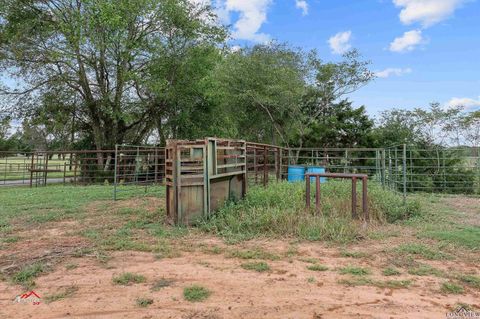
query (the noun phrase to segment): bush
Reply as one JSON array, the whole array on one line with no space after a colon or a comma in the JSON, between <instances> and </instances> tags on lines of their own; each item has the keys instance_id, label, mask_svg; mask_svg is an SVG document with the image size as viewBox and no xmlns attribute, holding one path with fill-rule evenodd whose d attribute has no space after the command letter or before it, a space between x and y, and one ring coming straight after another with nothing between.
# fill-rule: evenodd
<instances>
[{"instance_id":1,"label":"bush","mask_svg":"<svg viewBox=\"0 0 480 319\"><path fill-rule=\"evenodd\" d=\"M322 214L314 214L314 208L310 211L305 210L305 192L303 183L290 183L286 182L274 183L265 188L260 186L252 187L244 200L237 203L229 203L208 219L201 222L201 228L206 231L220 235L231 241L248 240L259 236L270 237L277 237L292 236L313 241L325 240L346 243L361 237L358 225L351 217L351 182L329 181L322 185ZM382 222L386 221L392 222L418 214L419 206L418 202L409 202L405 208L401 196L386 190L374 183L369 184L369 212L372 220Z\"/></svg>"}]
</instances>

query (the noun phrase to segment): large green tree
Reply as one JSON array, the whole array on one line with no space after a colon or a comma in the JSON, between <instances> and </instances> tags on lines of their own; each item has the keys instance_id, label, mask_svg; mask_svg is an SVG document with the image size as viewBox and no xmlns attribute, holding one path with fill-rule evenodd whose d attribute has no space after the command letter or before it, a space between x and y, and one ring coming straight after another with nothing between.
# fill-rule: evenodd
<instances>
[{"instance_id":1,"label":"large green tree","mask_svg":"<svg viewBox=\"0 0 480 319\"><path fill-rule=\"evenodd\" d=\"M113 147L116 143L145 141L154 128L159 128L169 114L175 113L177 108L182 106L171 96L179 85L188 85L189 72L181 68L196 55L205 52L210 56L213 47L224 40L226 34L224 28L217 25L210 7L193 3L186 0L0 0L0 67L16 79L19 87L14 90L3 88L2 93L14 99L15 111L23 115L50 115L54 121L58 114L52 114L51 107L57 105L57 111L76 118L91 137L94 146L98 149ZM73 124L64 121L69 128ZM38 107L49 111L38 111ZM167 60L169 65L162 65ZM74 113L69 108L74 106Z\"/></svg>"}]
</instances>

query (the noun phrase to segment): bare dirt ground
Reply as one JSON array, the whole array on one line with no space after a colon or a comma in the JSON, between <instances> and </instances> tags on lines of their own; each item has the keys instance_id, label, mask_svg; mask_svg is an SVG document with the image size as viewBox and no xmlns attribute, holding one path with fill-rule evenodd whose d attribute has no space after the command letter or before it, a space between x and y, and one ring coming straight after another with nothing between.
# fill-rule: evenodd
<instances>
[{"instance_id":1,"label":"bare dirt ground","mask_svg":"<svg viewBox=\"0 0 480 319\"><path fill-rule=\"evenodd\" d=\"M196 233L174 240L181 253L161 258L153 252L123 251L109 252L109 258L103 259L90 252L76 258L74 248L89 247L89 241L75 234L74 229L94 224L90 216L81 223L69 221L47 223L42 230L24 229L25 233L18 233L24 240L12 244L0 252L2 270L33 260L44 261L51 264L51 270L35 279L36 285L33 289L41 298L40 305L14 303L15 296L26 292L24 287L0 280L0 318L314 318L442 318L460 303L480 310L480 290L469 288L458 294L447 294L439 289L446 279L436 275L415 276L402 269L400 275L387 277L381 273L387 266L400 264L404 257L390 253L393 247L404 242L411 236L407 228L389 226L381 231L399 234L392 237L368 239L346 246L290 240L256 240L228 246L220 239ZM420 257L414 260L446 273L480 274L477 255L467 259L425 260ZM270 266L270 271L258 272L242 268L242 263L260 260L246 260L231 253L246 250L260 250L270 254L259 258ZM480 200L476 199L461 202L447 198L440 201L439 205L449 205L477 223L480 217ZM356 286L346 285L342 280L360 278L338 271L347 266L361 267L370 271L370 283ZM201 285L212 293L206 300L199 302L188 302L183 295L184 288L194 284ZM124 286L114 284L112 278L126 272L144 275L147 281ZM72 293L47 302L47 296L57 295L70 287L76 287ZM312 264L313 260L329 269L325 271L313 271L306 268ZM154 302L147 307L141 307L135 302L139 298L149 298ZM394 284L388 284L388 280L412 282L406 287L398 287ZM156 283L164 278L168 284L155 290ZM361 252L354 257L345 255L342 251ZM97 223L105 217L98 216Z\"/></svg>"}]
</instances>

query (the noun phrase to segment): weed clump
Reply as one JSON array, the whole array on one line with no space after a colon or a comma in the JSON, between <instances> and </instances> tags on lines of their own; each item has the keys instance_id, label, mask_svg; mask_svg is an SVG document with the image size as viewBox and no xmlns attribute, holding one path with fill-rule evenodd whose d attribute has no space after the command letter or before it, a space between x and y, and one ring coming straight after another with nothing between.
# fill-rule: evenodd
<instances>
[{"instance_id":1,"label":"weed clump","mask_svg":"<svg viewBox=\"0 0 480 319\"><path fill-rule=\"evenodd\" d=\"M192 285L192 286L184 288L183 295L185 299L186 300L192 302L199 302L204 300L208 298L211 294L211 292L207 289L201 286L197 285Z\"/></svg>"}]
</instances>

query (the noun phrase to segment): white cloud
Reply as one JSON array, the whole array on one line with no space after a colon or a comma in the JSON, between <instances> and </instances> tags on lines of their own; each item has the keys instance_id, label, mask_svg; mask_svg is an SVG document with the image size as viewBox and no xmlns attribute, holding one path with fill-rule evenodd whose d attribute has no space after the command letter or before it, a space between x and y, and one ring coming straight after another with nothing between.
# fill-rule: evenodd
<instances>
[{"instance_id":1,"label":"white cloud","mask_svg":"<svg viewBox=\"0 0 480 319\"><path fill-rule=\"evenodd\" d=\"M445 105L449 108L458 107L465 107L466 110L472 110L476 108L480 107L480 95L477 100L470 98L462 98L454 97Z\"/></svg>"},{"instance_id":2,"label":"white cloud","mask_svg":"<svg viewBox=\"0 0 480 319\"><path fill-rule=\"evenodd\" d=\"M411 30L413 31L408 31L403 34L403 36L395 38L393 42L390 45L390 51L396 52L400 52L411 51L418 45L424 42L424 40L422 36L422 31L420 30Z\"/></svg>"},{"instance_id":3,"label":"white cloud","mask_svg":"<svg viewBox=\"0 0 480 319\"><path fill-rule=\"evenodd\" d=\"M308 15L309 6L308 5L307 1L303 0L295 0L296 4L296 8L301 9L302 11L302 15L304 16Z\"/></svg>"},{"instance_id":4,"label":"white cloud","mask_svg":"<svg viewBox=\"0 0 480 319\"><path fill-rule=\"evenodd\" d=\"M263 24L267 21L267 11L273 0L217 0L216 3L217 11L224 20L229 20L230 12L239 12L239 19L233 23L233 38L237 39L248 40L256 42L267 42L271 37L267 34L258 32Z\"/></svg>"},{"instance_id":5,"label":"white cloud","mask_svg":"<svg viewBox=\"0 0 480 319\"><path fill-rule=\"evenodd\" d=\"M446 19L453 14L455 10L463 4L467 0L393 0L393 3L398 7L402 8L399 17L401 22L408 25L417 22L421 23L425 27L429 27Z\"/></svg>"},{"instance_id":6,"label":"white cloud","mask_svg":"<svg viewBox=\"0 0 480 319\"><path fill-rule=\"evenodd\" d=\"M328 42L333 53L338 54L342 54L349 50L351 46L350 42L352 33L351 31L347 31L343 32L340 32L329 38Z\"/></svg>"},{"instance_id":7,"label":"white cloud","mask_svg":"<svg viewBox=\"0 0 480 319\"><path fill-rule=\"evenodd\" d=\"M409 68L403 68L405 69L399 68L388 68L381 71L377 71L375 74L377 77L382 78L387 78L391 76L400 76L411 73L413 69Z\"/></svg>"}]
</instances>

